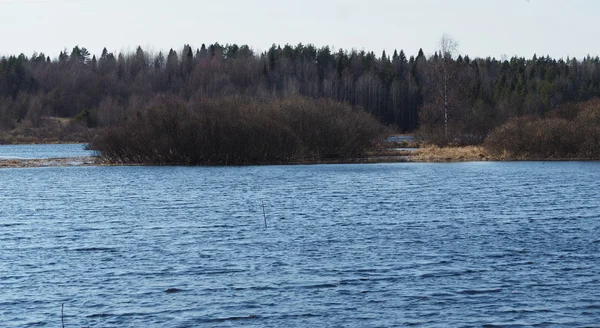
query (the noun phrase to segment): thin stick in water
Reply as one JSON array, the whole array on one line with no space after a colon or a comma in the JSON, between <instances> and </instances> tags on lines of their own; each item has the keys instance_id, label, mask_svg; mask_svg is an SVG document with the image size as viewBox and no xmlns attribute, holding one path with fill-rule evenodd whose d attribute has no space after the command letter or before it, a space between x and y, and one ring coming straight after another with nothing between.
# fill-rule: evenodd
<instances>
[{"instance_id":1,"label":"thin stick in water","mask_svg":"<svg viewBox=\"0 0 600 328\"><path fill-rule=\"evenodd\" d=\"M262 201L262 205L263 213L265 228L267 228L267 220L266 216L265 209L264 201Z\"/></svg>"},{"instance_id":2,"label":"thin stick in water","mask_svg":"<svg viewBox=\"0 0 600 328\"><path fill-rule=\"evenodd\" d=\"M61 316L62 328L65 328L64 321L64 303L62 303L61 308Z\"/></svg>"}]
</instances>

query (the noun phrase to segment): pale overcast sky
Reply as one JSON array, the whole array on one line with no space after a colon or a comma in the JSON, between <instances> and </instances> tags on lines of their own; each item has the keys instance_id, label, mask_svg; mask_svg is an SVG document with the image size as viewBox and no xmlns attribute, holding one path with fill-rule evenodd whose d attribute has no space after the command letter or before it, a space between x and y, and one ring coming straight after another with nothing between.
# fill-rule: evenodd
<instances>
[{"instance_id":1,"label":"pale overcast sky","mask_svg":"<svg viewBox=\"0 0 600 328\"><path fill-rule=\"evenodd\" d=\"M598 14L600 14L600 0L412 0L309 0L295 1L273 0L9 0L0 0L0 54L10 54L42 52L54 58L64 47L70 51L75 45L86 47L94 54L99 54L105 45L110 51L133 50L140 44L145 50L157 51L172 48L179 51L186 42L195 47L212 42L246 44L259 51L265 51L272 43L281 44L313 43L317 46L329 45L335 48L373 50L379 56L384 49L390 54L396 49L404 49L408 55L415 55L421 46L427 55L433 53L440 37L446 32L459 42L459 52L474 57L531 56L535 53L557 58L571 56L600 55Z\"/></svg>"}]
</instances>

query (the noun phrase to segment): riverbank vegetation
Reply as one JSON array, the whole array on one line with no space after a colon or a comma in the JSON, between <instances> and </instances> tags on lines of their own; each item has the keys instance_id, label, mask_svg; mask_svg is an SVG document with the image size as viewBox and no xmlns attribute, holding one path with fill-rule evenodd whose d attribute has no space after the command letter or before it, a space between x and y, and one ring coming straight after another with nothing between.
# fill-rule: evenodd
<instances>
[{"instance_id":1,"label":"riverbank vegetation","mask_svg":"<svg viewBox=\"0 0 600 328\"><path fill-rule=\"evenodd\" d=\"M280 100L272 99L259 101L245 98L224 98L187 103L173 96L161 96L156 99L154 104L146 108L136 109L117 124L107 128L91 141L90 147L101 152L104 157L113 162L124 163L235 165L252 164L317 162L329 159L361 157L375 148L390 131L364 110L325 99L317 100L295 97Z\"/></svg>"},{"instance_id":2,"label":"riverbank vegetation","mask_svg":"<svg viewBox=\"0 0 600 328\"><path fill-rule=\"evenodd\" d=\"M418 149L409 154L409 160L413 162L449 162L472 161L483 161L498 158L490 158L490 156L485 148L480 146L470 146L448 147L440 147L433 145L428 145Z\"/></svg>"},{"instance_id":3,"label":"riverbank vegetation","mask_svg":"<svg viewBox=\"0 0 600 328\"><path fill-rule=\"evenodd\" d=\"M511 158L546 157L566 158L571 157L597 158L597 151L591 146L596 127L594 111L564 110L600 96L600 57L556 59L541 55L528 58L474 58L456 53L456 42L446 36L441 40L439 49L433 49L427 56L422 49L415 55L409 55L400 50L377 55L371 51L334 49L306 44L274 46L259 54L246 45L216 43L197 47L184 45L181 49L152 53L139 47L132 53L118 53L105 50L97 57L81 46L60 52L56 58L41 54L0 57L0 138L4 143L29 142L90 141L95 134L107 139L107 130L115 133L125 125L155 118L156 104L157 95L174 99L190 112L202 112L220 101L222 106L247 105L237 113L252 112L266 119L272 119L274 111L255 109L260 105L280 107L286 102L301 99L300 108L312 102L319 108L360 108L383 124L403 133L413 133L426 144L439 146L483 145L491 151ZM253 120L232 114L233 110L224 109L218 118L238 120L236 124ZM558 142L553 136L561 130L574 138ZM321 148L301 156L329 156ZM273 160L296 158L299 154L286 152ZM348 119L367 119L351 110ZM262 128L279 129L273 123L262 122ZM224 158L240 161L227 150ZM210 160L222 163L220 152ZM195 162L186 155L176 160ZM235 124L218 123L232 130ZM131 113L141 112L140 119ZM59 119L62 125L53 124Z\"/></svg>"},{"instance_id":4,"label":"riverbank vegetation","mask_svg":"<svg viewBox=\"0 0 600 328\"><path fill-rule=\"evenodd\" d=\"M78 143L85 143L90 141L95 134L94 129L89 129L76 120L68 118L61 118L47 116L40 118L40 124L36 127L32 126L26 122L20 122L15 124L13 129L9 131L0 132L0 145L7 144L33 144Z\"/></svg>"},{"instance_id":5,"label":"riverbank vegetation","mask_svg":"<svg viewBox=\"0 0 600 328\"><path fill-rule=\"evenodd\" d=\"M565 105L543 117L529 116L515 118L494 130L485 141L484 145L491 152L497 156L508 159L600 159L600 100L596 99L582 103Z\"/></svg>"}]
</instances>

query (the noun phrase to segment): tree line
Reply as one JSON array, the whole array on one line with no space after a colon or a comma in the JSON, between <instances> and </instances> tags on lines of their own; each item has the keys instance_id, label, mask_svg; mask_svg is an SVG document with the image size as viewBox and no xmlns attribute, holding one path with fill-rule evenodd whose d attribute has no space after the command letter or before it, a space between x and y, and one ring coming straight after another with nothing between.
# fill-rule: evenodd
<instances>
[{"instance_id":1,"label":"tree line","mask_svg":"<svg viewBox=\"0 0 600 328\"><path fill-rule=\"evenodd\" d=\"M596 57L553 59L548 56L514 57L509 59L471 58L467 55L455 55L451 49L441 47L427 57L422 49L415 55L407 56L403 50L377 55L373 51L333 49L327 46L318 48L310 44L274 46L259 54L246 45L214 43L195 48L185 44L180 51L172 50L153 54L139 47L132 53L116 53L104 49L98 58L83 47L75 46L71 51L63 50L55 59L41 53L0 58L0 130L10 130L21 121L37 127L45 116L76 118L90 127L109 127L130 115L132 108L141 108L153 102L157 95L171 95L186 103L198 103L205 100L232 97L242 97L260 100L301 96L314 99L324 98L362 108L383 122L405 132L419 130L425 135L441 142L460 139L466 142L480 142L495 128L515 117L531 115L541 117L564 103L581 101L600 96L600 59Z\"/></svg>"}]
</instances>

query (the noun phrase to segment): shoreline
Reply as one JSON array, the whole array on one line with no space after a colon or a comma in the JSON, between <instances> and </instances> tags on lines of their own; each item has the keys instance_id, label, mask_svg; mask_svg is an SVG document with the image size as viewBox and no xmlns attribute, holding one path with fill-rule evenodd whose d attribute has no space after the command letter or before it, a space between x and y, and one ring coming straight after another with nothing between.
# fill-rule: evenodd
<instances>
[{"instance_id":1,"label":"shoreline","mask_svg":"<svg viewBox=\"0 0 600 328\"><path fill-rule=\"evenodd\" d=\"M449 163L472 162L511 162L534 161L598 161L598 159L575 158L569 159L545 158L505 158L489 156L484 148L476 146L468 147L447 147L443 148L433 147L426 147L413 150L384 150L370 154L364 157L336 159L309 160L286 163L263 163L244 165L240 166L286 165L349 164L407 163ZM39 159L0 159L0 169L7 168L32 168L55 167L78 167L101 166L190 166L181 164L139 163L112 163L105 160L101 157L88 157L74 157ZM228 166L226 165L197 165L201 166Z\"/></svg>"},{"instance_id":2,"label":"shoreline","mask_svg":"<svg viewBox=\"0 0 600 328\"><path fill-rule=\"evenodd\" d=\"M85 166L94 166L101 165L96 157L68 157L66 158L58 158L36 159L4 159L0 158L0 169L5 168L30 168L53 167Z\"/></svg>"}]
</instances>

